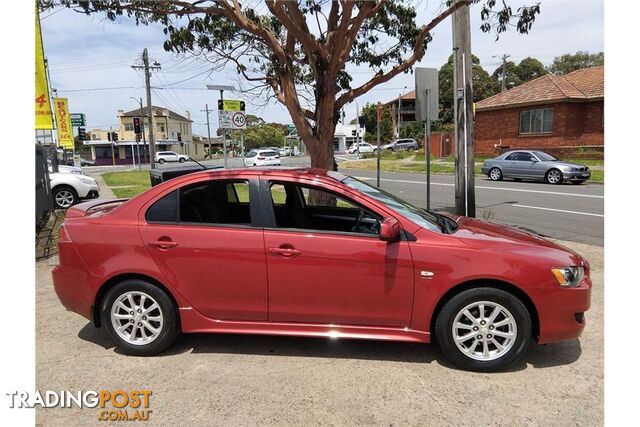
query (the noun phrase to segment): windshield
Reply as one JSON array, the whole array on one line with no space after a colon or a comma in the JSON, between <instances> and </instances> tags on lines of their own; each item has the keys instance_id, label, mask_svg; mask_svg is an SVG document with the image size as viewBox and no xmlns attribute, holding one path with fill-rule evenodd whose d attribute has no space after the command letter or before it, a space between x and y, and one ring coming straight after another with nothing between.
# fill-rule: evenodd
<instances>
[{"instance_id":1,"label":"windshield","mask_svg":"<svg viewBox=\"0 0 640 427\"><path fill-rule=\"evenodd\" d=\"M405 201L391 194L352 177L347 177L341 182L352 188L364 193L385 205L415 223L434 232L442 232L442 229L438 223L437 217L431 213L416 207Z\"/></svg>"},{"instance_id":2,"label":"windshield","mask_svg":"<svg viewBox=\"0 0 640 427\"><path fill-rule=\"evenodd\" d=\"M542 161L555 161L559 160L559 159L547 153L539 151L535 151L534 154Z\"/></svg>"}]
</instances>

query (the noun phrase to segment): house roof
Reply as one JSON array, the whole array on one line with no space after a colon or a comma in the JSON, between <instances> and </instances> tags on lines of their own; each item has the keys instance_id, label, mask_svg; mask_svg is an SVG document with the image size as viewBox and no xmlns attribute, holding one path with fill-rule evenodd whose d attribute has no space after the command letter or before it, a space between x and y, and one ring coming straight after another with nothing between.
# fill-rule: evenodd
<instances>
[{"instance_id":1,"label":"house roof","mask_svg":"<svg viewBox=\"0 0 640 427\"><path fill-rule=\"evenodd\" d=\"M183 121L191 122L193 121L167 108L158 106L152 106L154 116L159 117L163 117L165 111L169 114L169 118L176 120ZM146 107L142 109L139 108L120 114L121 117L133 117L148 116L148 111Z\"/></svg>"},{"instance_id":2,"label":"house roof","mask_svg":"<svg viewBox=\"0 0 640 427\"><path fill-rule=\"evenodd\" d=\"M415 89L411 91L407 92L399 97L403 100L415 100ZM389 101L384 104L386 106L390 104L395 103L398 101L398 97L395 97L395 98Z\"/></svg>"},{"instance_id":3,"label":"house roof","mask_svg":"<svg viewBox=\"0 0 640 427\"><path fill-rule=\"evenodd\" d=\"M577 70L569 74L560 76L548 74L482 100L476 104L476 111L508 108L521 105L530 105L560 101L585 102L604 98L604 66Z\"/></svg>"}]
</instances>

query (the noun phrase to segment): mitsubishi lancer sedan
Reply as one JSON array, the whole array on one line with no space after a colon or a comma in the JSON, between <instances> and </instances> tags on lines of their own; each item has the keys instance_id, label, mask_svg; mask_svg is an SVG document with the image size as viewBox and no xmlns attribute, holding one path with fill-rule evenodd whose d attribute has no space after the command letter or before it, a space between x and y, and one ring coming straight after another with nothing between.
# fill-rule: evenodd
<instances>
[{"instance_id":1,"label":"mitsubishi lancer sedan","mask_svg":"<svg viewBox=\"0 0 640 427\"><path fill-rule=\"evenodd\" d=\"M479 220L425 211L353 177L318 169L221 169L196 172L168 180L129 200L95 200L70 207L59 235L59 265L52 271L55 290L64 307L107 329L118 349L130 355L156 355L169 347L180 333L217 333L264 334L424 343L437 342L445 356L459 368L480 371L499 371L521 360L532 343L548 343L578 338L584 329L591 291L588 262L576 253L532 234Z\"/></svg>"}]
</instances>

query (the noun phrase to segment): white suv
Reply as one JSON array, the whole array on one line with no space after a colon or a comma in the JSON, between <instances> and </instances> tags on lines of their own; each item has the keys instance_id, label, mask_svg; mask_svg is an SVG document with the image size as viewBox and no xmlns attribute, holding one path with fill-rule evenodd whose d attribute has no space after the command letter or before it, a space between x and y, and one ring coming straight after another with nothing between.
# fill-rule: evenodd
<instances>
[{"instance_id":1,"label":"white suv","mask_svg":"<svg viewBox=\"0 0 640 427\"><path fill-rule=\"evenodd\" d=\"M49 173L50 185L52 192L52 196L55 207L61 209L66 209L77 203L83 199L91 199L99 197L99 186L94 178L79 173L59 172L57 173Z\"/></svg>"},{"instance_id":2,"label":"white suv","mask_svg":"<svg viewBox=\"0 0 640 427\"><path fill-rule=\"evenodd\" d=\"M269 149L253 149L248 152L245 156L244 161L245 166L280 166L281 162L279 157L279 153L275 150Z\"/></svg>"},{"instance_id":3,"label":"white suv","mask_svg":"<svg viewBox=\"0 0 640 427\"><path fill-rule=\"evenodd\" d=\"M161 164L168 162L176 162L183 163L189 160L189 157L186 155L181 155L171 151L163 151L155 153L155 162Z\"/></svg>"}]
</instances>

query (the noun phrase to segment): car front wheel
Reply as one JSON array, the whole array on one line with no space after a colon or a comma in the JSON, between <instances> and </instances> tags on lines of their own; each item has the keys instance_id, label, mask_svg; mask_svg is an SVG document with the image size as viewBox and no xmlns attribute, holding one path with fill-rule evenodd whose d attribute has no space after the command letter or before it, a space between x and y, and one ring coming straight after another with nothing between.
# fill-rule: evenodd
<instances>
[{"instance_id":1,"label":"car front wheel","mask_svg":"<svg viewBox=\"0 0 640 427\"><path fill-rule=\"evenodd\" d=\"M166 293L152 284L141 280L126 280L114 286L106 295L102 303L101 314L102 323L107 329L114 340L117 347L127 354L139 356L148 356L160 353L173 343L179 334L180 330L176 308Z\"/></svg>"},{"instance_id":2,"label":"car front wheel","mask_svg":"<svg viewBox=\"0 0 640 427\"><path fill-rule=\"evenodd\" d=\"M180 158L179 161L179 163L183 163L187 160L184 158Z\"/></svg>"},{"instance_id":3,"label":"car front wheel","mask_svg":"<svg viewBox=\"0 0 640 427\"><path fill-rule=\"evenodd\" d=\"M435 328L436 339L443 353L453 364L462 369L483 372L490 372L503 370L520 361L525 354L532 338L532 323L530 314L524 304L512 294L503 290L487 287L480 287L461 292L445 303L437 317Z\"/></svg>"},{"instance_id":4,"label":"car front wheel","mask_svg":"<svg viewBox=\"0 0 640 427\"><path fill-rule=\"evenodd\" d=\"M491 169L488 174L489 178L493 181L498 181L502 180L503 176L502 173L500 169L496 167L495 167Z\"/></svg>"},{"instance_id":5,"label":"car front wheel","mask_svg":"<svg viewBox=\"0 0 640 427\"><path fill-rule=\"evenodd\" d=\"M550 169L546 174L545 179L547 183L552 184L561 184L563 181L563 176L561 171L557 169Z\"/></svg>"},{"instance_id":6,"label":"car front wheel","mask_svg":"<svg viewBox=\"0 0 640 427\"><path fill-rule=\"evenodd\" d=\"M165 159L162 159L162 158L158 160L159 165L160 164L164 164L165 163Z\"/></svg>"},{"instance_id":7,"label":"car front wheel","mask_svg":"<svg viewBox=\"0 0 640 427\"><path fill-rule=\"evenodd\" d=\"M62 186L54 189L53 194L52 193L55 206L60 209L67 209L73 205L78 202L78 196L76 191L72 187L66 186Z\"/></svg>"}]
</instances>

